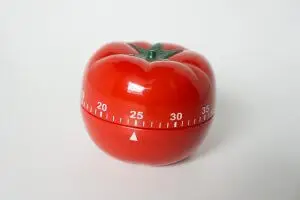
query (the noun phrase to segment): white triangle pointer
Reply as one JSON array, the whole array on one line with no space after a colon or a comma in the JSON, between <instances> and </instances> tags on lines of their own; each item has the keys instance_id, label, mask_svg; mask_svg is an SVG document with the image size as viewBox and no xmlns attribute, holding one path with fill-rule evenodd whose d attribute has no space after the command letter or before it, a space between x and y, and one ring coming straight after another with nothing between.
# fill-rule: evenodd
<instances>
[{"instance_id":1,"label":"white triangle pointer","mask_svg":"<svg viewBox=\"0 0 300 200\"><path fill-rule=\"evenodd\" d=\"M138 139L135 132L133 130L133 132L130 138L131 141L138 141Z\"/></svg>"}]
</instances>

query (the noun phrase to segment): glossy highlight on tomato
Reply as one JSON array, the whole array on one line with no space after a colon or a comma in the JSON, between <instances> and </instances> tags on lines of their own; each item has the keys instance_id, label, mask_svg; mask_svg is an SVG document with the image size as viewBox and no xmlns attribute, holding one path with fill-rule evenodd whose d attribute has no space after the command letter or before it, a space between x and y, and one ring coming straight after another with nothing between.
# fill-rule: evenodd
<instances>
[{"instance_id":1,"label":"glossy highlight on tomato","mask_svg":"<svg viewBox=\"0 0 300 200\"><path fill-rule=\"evenodd\" d=\"M108 154L122 161L152 165L166 165L175 163L190 156L200 145L207 133L214 117L215 101L215 79L213 71L209 63L202 55L178 45L169 43L160 43L152 44L145 42L112 42L101 47L93 54L86 66L83 77L81 103L81 112L87 130L91 138L98 147Z\"/></svg>"}]
</instances>

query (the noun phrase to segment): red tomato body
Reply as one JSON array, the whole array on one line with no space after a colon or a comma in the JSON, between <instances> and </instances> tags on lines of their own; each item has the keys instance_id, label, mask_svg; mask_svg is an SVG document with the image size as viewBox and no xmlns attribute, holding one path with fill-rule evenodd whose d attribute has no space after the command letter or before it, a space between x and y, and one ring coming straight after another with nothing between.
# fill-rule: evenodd
<instances>
[{"instance_id":1,"label":"red tomato body","mask_svg":"<svg viewBox=\"0 0 300 200\"><path fill-rule=\"evenodd\" d=\"M104 151L110 155L124 161L154 165L165 165L177 162L191 155L197 148L203 140L213 119L215 103L215 81L213 72L210 66L203 56L174 44L160 43L153 45L144 42L126 43L117 42L105 45L96 52L89 61L84 74L82 91L81 110L85 125L93 141Z\"/></svg>"}]
</instances>

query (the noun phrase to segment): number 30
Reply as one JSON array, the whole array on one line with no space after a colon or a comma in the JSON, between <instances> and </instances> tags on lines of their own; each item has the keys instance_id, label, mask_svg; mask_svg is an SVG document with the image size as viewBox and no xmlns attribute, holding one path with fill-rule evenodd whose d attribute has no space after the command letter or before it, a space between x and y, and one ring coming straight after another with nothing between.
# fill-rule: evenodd
<instances>
[{"instance_id":1,"label":"number 30","mask_svg":"<svg viewBox=\"0 0 300 200\"><path fill-rule=\"evenodd\" d=\"M171 113L170 116L170 120L173 121L177 120L181 120L183 116L182 113Z\"/></svg>"}]
</instances>

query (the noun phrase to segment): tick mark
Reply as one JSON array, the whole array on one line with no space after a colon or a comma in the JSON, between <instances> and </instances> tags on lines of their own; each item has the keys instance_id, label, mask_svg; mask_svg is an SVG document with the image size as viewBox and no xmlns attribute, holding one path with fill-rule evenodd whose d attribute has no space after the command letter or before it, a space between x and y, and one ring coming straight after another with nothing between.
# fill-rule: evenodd
<instances>
[{"instance_id":1,"label":"tick mark","mask_svg":"<svg viewBox=\"0 0 300 200\"><path fill-rule=\"evenodd\" d=\"M100 112L100 118L101 116L101 119L103 114L101 110Z\"/></svg>"},{"instance_id":2,"label":"tick mark","mask_svg":"<svg viewBox=\"0 0 300 200\"><path fill-rule=\"evenodd\" d=\"M86 104L86 108L88 111L89 106L90 105Z\"/></svg>"},{"instance_id":3,"label":"tick mark","mask_svg":"<svg viewBox=\"0 0 300 200\"><path fill-rule=\"evenodd\" d=\"M176 123L175 121L173 126L176 128L177 126L177 121Z\"/></svg>"},{"instance_id":4,"label":"tick mark","mask_svg":"<svg viewBox=\"0 0 300 200\"><path fill-rule=\"evenodd\" d=\"M206 120L206 115L205 116L204 114L203 119Z\"/></svg>"},{"instance_id":5,"label":"tick mark","mask_svg":"<svg viewBox=\"0 0 300 200\"><path fill-rule=\"evenodd\" d=\"M199 124L201 121L201 115L198 120Z\"/></svg>"},{"instance_id":6,"label":"tick mark","mask_svg":"<svg viewBox=\"0 0 300 200\"><path fill-rule=\"evenodd\" d=\"M90 108L90 112L92 112L92 105Z\"/></svg>"},{"instance_id":7,"label":"tick mark","mask_svg":"<svg viewBox=\"0 0 300 200\"><path fill-rule=\"evenodd\" d=\"M162 123L160 121L159 126L160 129L162 127Z\"/></svg>"},{"instance_id":8,"label":"tick mark","mask_svg":"<svg viewBox=\"0 0 300 200\"><path fill-rule=\"evenodd\" d=\"M94 112L95 116L97 113L97 109L95 109Z\"/></svg>"},{"instance_id":9,"label":"tick mark","mask_svg":"<svg viewBox=\"0 0 300 200\"><path fill-rule=\"evenodd\" d=\"M151 120L150 127L153 127L153 122Z\"/></svg>"},{"instance_id":10,"label":"tick mark","mask_svg":"<svg viewBox=\"0 0 300 200\"><path fill-rule=\"evenodd\" d=\"M137 126L138 124L137 120L135 120L134 125Z\"/></svg>"},{"instance_id":11,"label":"tick mark","mask_svg":"<svg viewBox=\"0 0 300 200\"><path fill-rule=\"evenodd\" d=\"M142 124L143 128L145 125L145 121L143 121Z\"/></svg>"},{"instance_id":12,"label":"tick mark","mask_svg":"<svg viewBox=\"0 0 300 200\"><path fill-rule=\"evenodd\" d=\"M112 117L112 121L114 122L115 121L115 117L113 115Z\"/></svg>"},{"instance_id":13,"label":"tick mark","mask_svg":"<svg viewBox=\"0 0 300 200\"><path fill-rule=\"evenodd\" d=\"M196 117L194 120L194 124L196 124Z\"/></svg>"},{"instance_id":14,"label":"tick mark","mask_svg":"<svg viewBox=\"0 0 300 200\"><path fill-rule=\"evenodd\" d=\"M167 128L169 128L169 123L166 124Z\"/></svg>"},{"instance_id":15,"label":"tick mark","mask_svg":"<svg viewBox=\"0 0 300 200\"><path fill-rule=\"evenodd\" d=\"M188 127L190 124L190 120L188 120Z\"/></svg>"},{"instance_id":16,"label":"tick mark","mask_svg":"<svg viewBox=\"0 0 300 200\"><path fill-rule=\"evenodd\" d=\"M108 119L108 112L106 115L106 119Z\"/></svg>"},{"instance_id":17,"label":"tick mark","mask_svg":"<svg viewBox=\"0 0 300 200\"><path fill-rule=\"evenodd\" d=\"M181 126L185 125L184 124L184 121L181 121Z\"/></svg>"},{"instance_id":18,"label":"tick mark","mask_svg":"<svg viewBox=\"0 0 300 200\"><path fill-rule=\"evenodd\" d=\"M128 117L127 124L130 124L130 119Z\"/></svg>"},{"instance_id":19,"label":"tick mark","mask_svg":"<svg viewBox=\"0 0 300 200\"><path fill-rule=\"evenodd\" d=\"M119 122L122 123L122 118L121 119L120 117Z\"/></svg>"}]
</instances>

